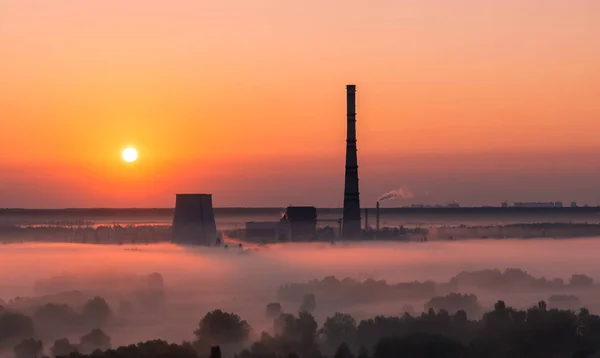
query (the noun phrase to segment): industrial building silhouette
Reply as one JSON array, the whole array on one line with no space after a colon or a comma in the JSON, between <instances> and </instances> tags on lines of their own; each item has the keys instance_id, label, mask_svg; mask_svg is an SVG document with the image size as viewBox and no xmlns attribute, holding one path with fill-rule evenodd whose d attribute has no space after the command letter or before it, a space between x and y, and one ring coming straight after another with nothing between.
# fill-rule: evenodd
<instances>
[{"instance_id":1,"label":"industrial building silhouette","mask_svg":"<svg viewBox=\"0 0 600 358\"><path fill-rule=\"evenodd\" d=\"M346 113L347 129L343 215L340 221L342 238L357 239L362 237L360 200L358 176L357 144L356 133L356 85L346 85ZM212 194L177 194L173 223L173 238L175 242L205 245L219 244L212 204ZM317 209L312 206L288 206L285 213L278 222L246 222L246 234L273 238L278 241L309 241L317 238Z\"/></svg>"},{"instance_id":2,"label":"industrial building silhouette","mask_svg":"<svg viewBox=\"0 0 600 358\"><path fill-rule=\"evenodd\" d=\"M176 194L176 202L172 226L173 232L173 238L175 242L204 245L212 245L216 243L217 237L216 225L212 203L212 194Z\"/></svg>"}]
</instances>

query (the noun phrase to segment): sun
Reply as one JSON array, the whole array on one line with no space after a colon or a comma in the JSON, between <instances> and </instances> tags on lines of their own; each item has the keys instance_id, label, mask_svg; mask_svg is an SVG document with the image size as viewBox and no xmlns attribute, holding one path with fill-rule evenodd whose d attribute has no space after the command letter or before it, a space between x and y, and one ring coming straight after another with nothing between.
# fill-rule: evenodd
<instances>
[{"instance_id":1,"label":"sun","mask_svg":"<svg viewBox=\"0 0 600 358\"><path fill-rule=\"evenodd\" d=\"M125 149L124 149L122 153L122 158L127 162L133 162L137 160L138 154L136 150L136 149L130 147Z\"/></svg>"}]
</instances>

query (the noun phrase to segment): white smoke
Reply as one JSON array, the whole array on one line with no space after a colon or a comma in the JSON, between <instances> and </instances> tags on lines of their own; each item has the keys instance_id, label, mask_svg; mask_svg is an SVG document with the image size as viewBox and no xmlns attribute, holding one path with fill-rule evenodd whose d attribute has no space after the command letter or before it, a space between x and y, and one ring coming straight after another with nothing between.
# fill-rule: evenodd
<instances>
[{"instance_id":1,"label":"white smoke","mask_svg":"<svg viewBox=\"0 0 600 358\"><path fill-rule=\"evenodd\" d=\"M377 201L381 202L382 201L400 199L407 199L412 198L415 196L412 191L411 191L406 187L401 187L401 188L393 190L380 196Z\"/></svg>"}]
</instances>

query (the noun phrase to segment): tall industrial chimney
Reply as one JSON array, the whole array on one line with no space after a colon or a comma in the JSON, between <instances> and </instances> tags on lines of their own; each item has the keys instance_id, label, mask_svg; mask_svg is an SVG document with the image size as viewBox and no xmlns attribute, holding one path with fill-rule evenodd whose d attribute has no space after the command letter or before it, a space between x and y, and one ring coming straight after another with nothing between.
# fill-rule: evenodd
<instances>
[{"instance_id":1,"label":"tall industrial chimney","mask_svg":"<svg viewBox=\"0 0 600 358\"><path fill-rule=\"evenodd\" d=\"M378 200L376 203L376 231L379 232L380 228L380 205Z\"/></svg>"},{"instance_id":2,"label":"tall industrial chimney","mask_svg":"<svg viewBox=\"0 0 600 358\"><path fill-rule=\"evenodd\" d=\"M347 97L347 136L345 176L344 204L343 211L343 219L342 234L343 238L359 238L361 235L361 219L359 193L358 172L356 136L356 113L355 109L356 85L346 85Z\"/></svg>"}]
</instances>

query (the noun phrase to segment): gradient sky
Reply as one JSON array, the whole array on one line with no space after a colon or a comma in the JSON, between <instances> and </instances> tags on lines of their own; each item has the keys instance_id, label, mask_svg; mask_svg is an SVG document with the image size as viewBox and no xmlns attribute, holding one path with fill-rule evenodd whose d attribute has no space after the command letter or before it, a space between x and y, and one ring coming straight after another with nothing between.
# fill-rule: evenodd
<instances>
[{"instance_id":1,"label":"gradient sky","mask_svg":"<svg viewBox=\"0 0 600 358\"><path fill-rule=\"evenodd\" d=\"M459 202L465 205L498 204L503 200L561 200L600 204L600 191L596 190L600 175L600 1L594 0L225 0L221 1L103 0L0 0L0 207L50 207L173 206L175 192L213 192L215 206L279 206L293 204L336 206L342 202L345 140L345 84L357 84L359 169L363 205L371 205L381 193L403 186L414 192L414 199L390 204ZM128 144L139 149L140 159L132 165L123 163L119 154Z\"/></svg>"}]
</instances>

